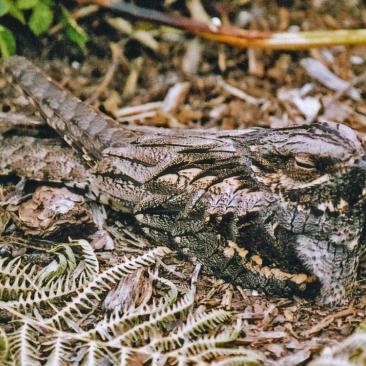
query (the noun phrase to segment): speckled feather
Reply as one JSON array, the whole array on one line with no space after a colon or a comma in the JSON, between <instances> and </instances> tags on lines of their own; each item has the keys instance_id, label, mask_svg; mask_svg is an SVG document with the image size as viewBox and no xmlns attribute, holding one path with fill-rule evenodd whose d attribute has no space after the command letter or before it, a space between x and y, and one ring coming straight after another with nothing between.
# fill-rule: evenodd
<instances>
[{"instance_id":1,"label":"speckled feather","mask_svg":"<svg viewBox=\"0 0 366 366\"><path fill-rule=\"evenodd\" d=\"M351 295L356 277L359 258L364 249L365 233L365 151L357 134L347 126L331 123L316 124L283 129L257 129L230 131L200 130L171 130L141 127L122 127L115 121L96 111L53 83L27 59L16 56L9 59L8 68L16 83L34 100L52 128L56 130L67 143L80 152L89 168L85 169L89 197L133 216L144 234L154 242L166 244L200 260L209 272L246 287L284 296L296 294L311 296L320 292L318 299L323 304L345 303ZM32 172L12 170L12 157L7 161L0 160L1 174L14 173L32 178ZM7 145L1 140L0 150L6 151ZM78 157L71 153L66 153L79 164ZM40 164L40 171L47 172L47 166ZM39 178L39 171L34 171L34 178Z\"/></svg>"}]
</instances>

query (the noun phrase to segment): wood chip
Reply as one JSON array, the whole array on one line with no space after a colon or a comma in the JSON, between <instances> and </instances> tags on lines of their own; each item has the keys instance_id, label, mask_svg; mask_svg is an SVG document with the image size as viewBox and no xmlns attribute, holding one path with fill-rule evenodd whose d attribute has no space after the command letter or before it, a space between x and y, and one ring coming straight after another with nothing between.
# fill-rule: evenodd
<instances>
[{"instance_id":1,"label":"wood chip","mask_svg":"<svg viewBox=\"0 0 366 366\"><path fill-rule=\"evenodd\" d=\"M257 105L261 104L265 100L258 98L256 98L246 93L242 90L224 81L223 79L219 78L219 83L224 90L229 94L241 99L250 104Z\"/></svg>"},{"instance_id":2,"label":"wood chip","mask_svg":"<svg viewBox=\"0 0 366 366\"><path fill-rule=\"evenodd\" d=\"M164 100L161 108L164 113L174 113L182 103L183 103L187 96L191 86L192 85L188 82L182 82L176 84L172 87L169 90Z\"/></svg>"},{"instance_id":3,"label":"wood chip","mask_svg":"<svg viewBox=\"0 0 366 366\"><path fill-rule=\"evenodd\" d=\"M309 329L303 332L304 337L308 337L321 331L322 329L326 327L332 323L337 319L343 318L350 315L354 315L355 311L356 310L352 307L342 310L337 313L331 314L324 318L318 323Z\"/></svg>"},{"instance_id":4,"label":"wood chip","mask_svg":"<svg viewBox=\"0 0 366 366\"><path fill-rule=\"evenodd\" d=\"M349 88L349 82L342 79L337 76L327 68L324 64L319 61L312 58L305 58L300 61L301 66L305 69L309 76L318 81L329 89L337 91L343 91L348 89L347 93L349 97L356 101L360 101L362 99L360 93L357 89L353 87Z\"/></svg>"}]
</instances>

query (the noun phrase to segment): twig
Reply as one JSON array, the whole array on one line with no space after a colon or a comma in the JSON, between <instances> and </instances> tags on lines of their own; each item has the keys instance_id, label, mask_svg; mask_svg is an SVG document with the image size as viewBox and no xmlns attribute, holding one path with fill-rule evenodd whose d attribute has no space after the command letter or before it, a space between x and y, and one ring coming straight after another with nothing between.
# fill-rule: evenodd
<instances>
[{"instance_id":1,"label":"twig","mask_svg":"<svg viewBox=\"0 0 366 366\"><path fill-rule=\"evenodd\" d=\"M91 15L97 11L98 7L94 5L91 5L77 10L71 14L72 19L77 20ZM48 34L52 35L60 31L64 26L63 22L60 22L51 28L48 32Z\"/></svg>"},{"instance_id":2,"label":"twig","mask_svg":"<svg viewBox=\"0 0 366 366\"><path fill-rule=\"evenodd\" d=\"M323 318L320 322L316 324L308 330L302 333L306 337L308 337L312 335L321 331L321 330L329 325L337 319L352 315L356 312L352 305L346 309L342 310L337 313L328 315L327 317Z\"/></svg>"},{"instance_id":3,"label":"twig","mask_svg":"<svg viewBox=\"0 0 366 366\"><path fill-rule=\"evenodd\" d=\"M264 102L264 99L262 99L256 98L246 93L242 90L237 88L230 84L224 81L223 79L219 78L218 80L220 85L227 93L232 95L240 99L241 99L250 104L256 105L260 104Z\"/></svg>"},{"instance_id":4,"label":"twig","mask_svg":"<svg viewBox=\"0 0 366 366\"><path fill-rule=\"evenodd\" d=\"M186 280L186 276L182 273L175 270L175 266L173 265L168 265L163 262L160 258L157 258L157 263L162 267L168 272L172 274L176 277L182 280Z\"/></svg>"},{"instance_id":5,"label":"twig","mask_svg":"<svg viewBox=\"0 0 366 366\"><path fill-rule=\"evenodd\" d=\"M157 102L151 102L134 106L130 106L124 107L118 110L114 113L116 117L121 118L140 114L148 112L155 112L160 109L162 105L162 104L161 100Z\"/></svg>"},{"instance_id":6,"label":"twig","mask_svg":"<svg viewBox=\"0 0 366 366\"><path fill-rule=\"evenodd\" d=\"M197 263L195 267L191 276L191 282L192 286L195 286L198 280L198 277L202 267L201 263Z\"/></svg>"},{"instance_id":7,"label":"twig","mask_svg":"<svg viewBox=\"0 0 366 366\"><path fill-rule=\"evenodd\" d=\"M353 45L366 44L366 29L344 30L318 31L296 32L291 33L287 32L265 32L249 30L218 24L215 22L209 23L185 17L167 14L151 9L144 8L128 3L122 2L114 3L113 0L78 0L79 4L92 3L107 8L115 12L129 15L134 17L184 30L210 40L223 43L241 48L246 48L251 47L273 49L299 49L319 47L327 47L337 45Z\"/></svg>"},{"instance_id":8,"label":"twig","mask_svg":"<svg viewBox=\"0 0 366 366\"><path fill-rule=\"evenodd\" d=\"M112 56L112 61L103 79L96 89L92 96L88 99L88 104L93 104L97 101L99 97L108 86L111 81L119 63L119 60L121 56L121 51L120 47L116 44L115 43L111 43L110 48L111 48Z\"/></svg>"}]
</instances>

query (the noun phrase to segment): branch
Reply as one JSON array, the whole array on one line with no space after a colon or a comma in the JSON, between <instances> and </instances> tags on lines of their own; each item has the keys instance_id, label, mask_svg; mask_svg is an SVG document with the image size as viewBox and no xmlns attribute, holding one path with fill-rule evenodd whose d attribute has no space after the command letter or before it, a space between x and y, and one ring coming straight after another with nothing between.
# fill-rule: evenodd
<instances>
[{"instance_id":1,"label":"branch","mask_svg":"<svg viewBox=\"0 0 366 366\"><path fill-rule=\"evenodd\" d=\"M285 32L265 32L249 30L223 25L217 25L196 20L186 17L163 13L152 9L143 8L129 3L121 2L117 2L113 0L78 0L79 4L92 3L104 7L118 13L130 15L136 18L181 29L191 33L199 35L203 38L241 48L246 48L250 47L272 49L300 49L318 47L326 47L338 45L355 45L366 44L366 29L319 31L312 31L291 33Z\"/></svg>"}]
</instances>

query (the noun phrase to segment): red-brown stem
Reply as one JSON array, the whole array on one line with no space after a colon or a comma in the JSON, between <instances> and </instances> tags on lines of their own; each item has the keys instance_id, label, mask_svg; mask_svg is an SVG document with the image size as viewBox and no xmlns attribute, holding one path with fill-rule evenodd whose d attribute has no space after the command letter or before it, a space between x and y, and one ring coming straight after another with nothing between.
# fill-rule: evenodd
<instances>
[{"instance_id":1,"label":"red-brown stem","mask_svg":"<svg viewBox=\"0 0 366 366\"><path fill-rule=\"evenodd\" d=\"M79 3L93 3L119 13L127 14L137 18L182 29L188 32L193 33L210 40L223 43L241 48L246 48L250 47L274 49L300 49L316 47L327 47L341 44L346 45L366 44L366 29L346 30L318 31L298 32L294 33L278 32L265 32L241 29L236 27L227 26L223 25L219 26L185 17L167 14L151 9L143 8L129 3L121 2L116 2L112 0L78 0Z\"/></svg>"}]
</instances>

